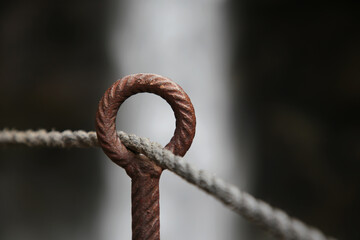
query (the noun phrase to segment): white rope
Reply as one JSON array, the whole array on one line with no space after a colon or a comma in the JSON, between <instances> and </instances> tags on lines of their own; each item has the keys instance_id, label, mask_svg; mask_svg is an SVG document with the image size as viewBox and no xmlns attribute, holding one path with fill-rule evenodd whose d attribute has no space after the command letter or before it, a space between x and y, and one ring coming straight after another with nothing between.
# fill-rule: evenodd
<instances>
[{"instance_id":1,"label":"white rope","mask_svg":"<svg viewBox=\"0 0 360 240\"><path fill-rule=\"evenodd\" d=\"M274 208L265 202L256 199L249 194L240 190L235 186L226 182L223 180L195 167L191 164L185 161L182 157L176 156L171 152L164 149L160 144L152 142L148 139L126 134L123 132L118 132L119 136L122 142L130 149L137 152L142 153L147 156L159 165L172 171L190 183L195 185L204 191L208 193L223 203L229 208L243 216L247 219L259 225L281 239L316 240L335 239L326 236L317 229L306 225L297 219L289 217L284 211ZM98 147L96 132L74 131L67 130L62 132L54 131L48 132L44 130L34 131L30 130L26 131L8 130L0 131L0 146L17 145L19 144L31 147L59 147L63 148L78 147Z\"/></svg>"}]
</instances>

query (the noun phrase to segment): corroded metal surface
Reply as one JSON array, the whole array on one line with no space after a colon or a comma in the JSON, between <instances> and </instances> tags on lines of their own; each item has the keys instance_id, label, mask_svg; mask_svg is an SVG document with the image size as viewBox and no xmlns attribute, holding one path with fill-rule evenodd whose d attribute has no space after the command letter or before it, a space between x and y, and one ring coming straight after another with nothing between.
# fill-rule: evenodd
<instances>
[{"instance_id":1,"label":"corroded metal surface","mask_svg":"<svg viewBox=\"0 0 360 240\"><path fill-rule=\"evenodd\" d=\"M132 220L133 240L148 239L154 240L160 239L159 202L159 180L163 169L159 166L143 155L137 154L127 149L121 142L117 136L116 131L116 115L121 104L129 97L137 93L146 92L157 94L166 100L171 106L174 112L176 120L176 127L174 135L165 148L171 151L176 155L184 156L190 146L195 134L195 130L196 120L193 106L188 96L181 87L167 78L153 74L133 74L125 77L115 82L105 93L99 104L98 111L96 117L96 130L99 142L105 153L108 157L118 165L124 168L127 173L132 179Z\"/></svg>"}]
</instances>

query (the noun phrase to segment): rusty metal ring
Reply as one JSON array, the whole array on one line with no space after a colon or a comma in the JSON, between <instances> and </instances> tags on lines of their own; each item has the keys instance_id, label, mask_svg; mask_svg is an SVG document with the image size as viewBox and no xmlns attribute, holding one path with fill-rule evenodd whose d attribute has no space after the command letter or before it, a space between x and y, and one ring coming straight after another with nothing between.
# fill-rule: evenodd
<instances>
[{"instance_id":1,"label":"rusty metal ring","mask_svg":"<svg viewBox=\"0 0 360 240\"><path fill-rule=\"evenodd\" d=\"M171 106L174 112L176 120L176 128L172 138L165 148L171 151L176 155L184 156L190 146L195 134L196 119L193 106L188 96L179 85L167 78L154 74L132 74L124 77L116 82L106 91L99 104L96 119L96 129L98 140L106 155L120 166L125 167L130 159L129 154L131 154L121 142L116 133L116 116L121 104L129 97L138 93L145 92L157 94L167 101Z\"/></svg>"}]
</instances>

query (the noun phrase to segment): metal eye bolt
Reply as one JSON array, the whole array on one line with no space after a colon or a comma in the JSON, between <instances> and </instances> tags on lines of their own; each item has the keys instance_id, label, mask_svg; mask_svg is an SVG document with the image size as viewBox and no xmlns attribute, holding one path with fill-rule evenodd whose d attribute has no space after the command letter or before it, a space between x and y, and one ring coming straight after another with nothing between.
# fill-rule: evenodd
<instances>
[{"instance_id":1,"label":"metal eye bolt","mask_svg":"<svg viewBox=\"0 0 360 240\"><path fill-rule=\"evenodd\" d=\"M116 128L116 117L118 110L123 102L132 95L143 92L153 93L162 97L169 103L174 112L176 120L176 127L174 135L165 148L171 151L176 155L184 156L187 151L190 147L194 137L195 133L196 120L193 106L188 96L180 86L167 78L154 74L133 74L125 77L115 82L105 93L100 102L96 116L96 131L99 143L106 155L114 162L125 169L126 173L132 178L132 240L144 240L142 239L156 240L160 240L159 198L159 181L163 169L145 156L128 150L121 142L117 135Z\"/></svg>"}]
</instances>

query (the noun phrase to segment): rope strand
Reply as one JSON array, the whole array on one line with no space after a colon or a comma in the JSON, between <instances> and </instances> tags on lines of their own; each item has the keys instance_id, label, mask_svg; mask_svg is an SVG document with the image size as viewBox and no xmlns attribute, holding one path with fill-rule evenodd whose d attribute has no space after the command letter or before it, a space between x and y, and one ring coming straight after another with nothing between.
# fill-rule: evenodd
<instances>
[{"instance_id":1,"label":"rope strand","mask_svg":"<svg viewBox=\"0 0 360 240\"><path fill-rule=\"evenodd\" d=\"M297 219L289 217L284 211L274 208L265 202L257 199L247 193L242 191L235 186L202 170L197 169L195 166L185 161L182 157L176 156L171 152L163 148L160 144L152 142L148 139L139 137L135 135L130 135L120 131L118 134L120 139L126 147L134 151L144 154L159 165L170 170L190 183L198 187L214 197L231 209L244 217L248 220L254 222L274 235L282 239L301 240L334 240L334 238L325 236L322 232L315 228L306 225ZM19 145L23 145L31 147L52 147L67 148L78 147L83 148L98 147L96 132L74 131L67 130L62 132L41 130L35 131L30 130L24 131L10 130L6 129L0 132L0 146Z\"/></svg>"}]
</instances>

